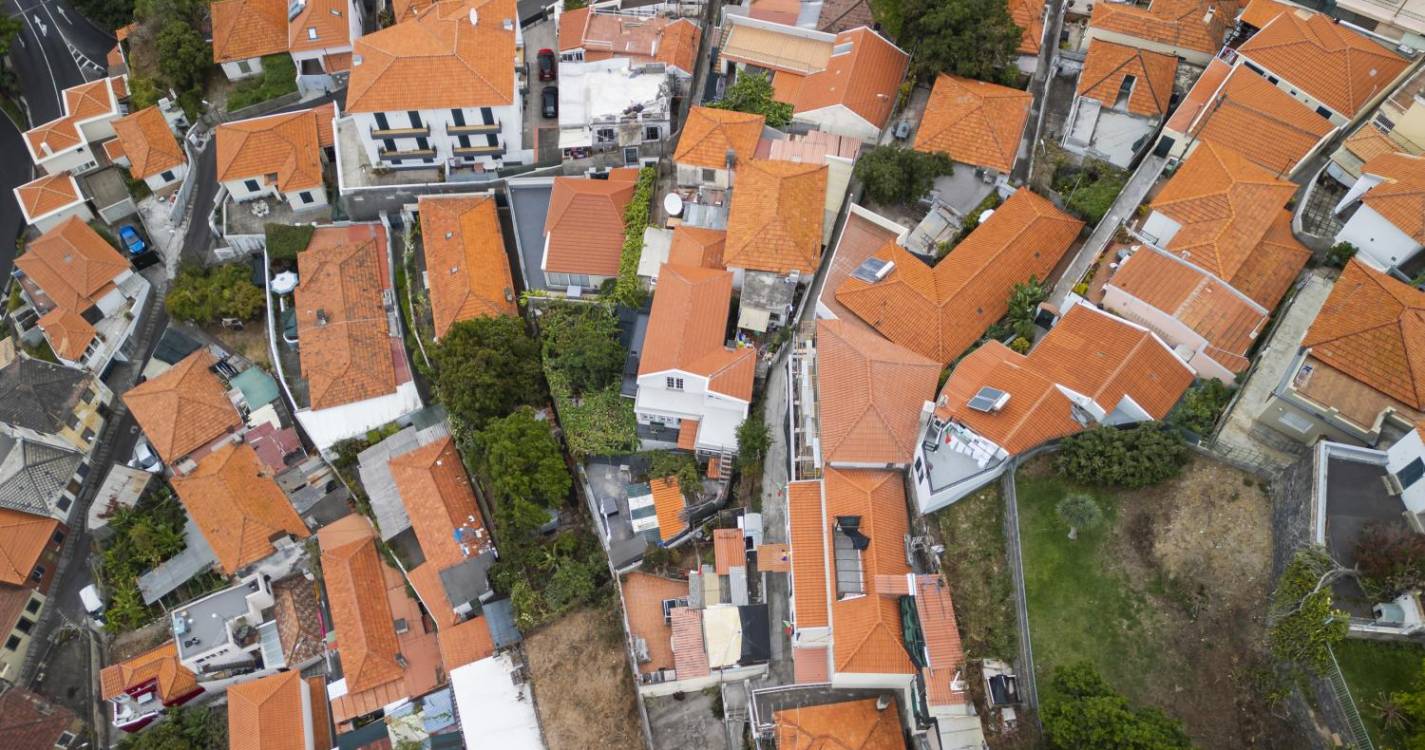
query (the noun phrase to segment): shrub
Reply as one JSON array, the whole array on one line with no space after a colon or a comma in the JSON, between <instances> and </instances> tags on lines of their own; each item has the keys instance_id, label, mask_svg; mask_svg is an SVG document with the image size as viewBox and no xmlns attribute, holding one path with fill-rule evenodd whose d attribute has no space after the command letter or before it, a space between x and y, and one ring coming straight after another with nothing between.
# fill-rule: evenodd
<instances>
[{"instance_id":1,"label":"shrub","mask_svg":"<svg viewBox=\"0 0 1425 750\"><path fill-rule=\"evenodd\" d=\"M1096 224L1101 221L1126 183L1128 175L1125 171L1101 161L1089 160L1081 167L1061 167L1055 174L1053 180L1054 190L1064 197L1066 206L1069 211L1090 224Z\"/></svg>"},{"instance_id":2,"label":"shrub","mask_svg":"<svg viewBox=\"0 0 1425 750\"><path fill-rule=\"evenodd\" d=\"M265 56L261 59L262 71L258 76L238 82L230 93L227 102L228 111L235 111L297 91L295 63L290 55L284 53Z\"/></svg>"},{"instance_id":3,"label":"shrub","mask_svg":"<svg viewBox=\"0 0 1425 750\"><path fill-rule=\"evenodd\" d=\"M657 451L652 454L648 475L649 479L672 477L678 482L684 498L691 503L699 501L702 494L701 476L696 459L687 453L668 451Z\"/></svg>"},{"instance_id":4,"label":"shrub","mask_svg":"<svg viewBox=\"0 0 1425 750\"><path fill-rule=\"evenodd\" d=\"M763 115L767 126L775 128L783 128L790 124L793 113L793 105L775 100L772 84L769 76L761 73L744 72L726 89L722 98L709 104L710 107Z\"/></svg>"},{"instance_id":5,"label":"shrub","mask_svg":"<svg viewBox=\"0 0 1425 750\"><path fill-rule=\"evenodd\" d=\"M315 231L315 225L286 225L269 223L264 226L268 253L271 259L295 260L300 252L306 249Z\"/></svg>"},{"instance_id":6,"label":"shrub","mask_svg":"<svg viewBox=\"0 0 1425 750\"><path fill-rule=\"evenodd\" d=\"M1327 250L1326 257L1326 263L1333 267L1342 268L1358 253L1358 248L1351 243L1342 241L1333 245Z\"/></svg>"},{"instance_id":7,"label":"shrub","mask_svg":"<svg viewBox=\"0 0 1425 750\"><path fill-rule=\"evenodd\" d=\"M212 324L223 318L236 318L242 320L254 320L266 305L266 293L251 282L249 266L242 263L233 263L205 269L190 267L184 268L172 282L165 301L166 310L173 318L203 324Z\"/></svg>"},{"instance_id":8,"label":"shrub","mask_svg":"<svg viewBox=\"0 0 1425 750\"><path fill-rule=\"evenodd\" d=\"M648 225L652 192L657 174L654 167L645 167L640 170L634 194L625 211L624 219L625 237L620 258L619 273L611 294L614 300L628 307L637 309L642 307L646 296L637 276L637 270L641 256L644 233Z\"/></svg>"},{"instance_id":9,"label":"shrub","mask_svg":"<svg viewBox=\"0 0 1425 750\"><path fill-rule=\"evenodd\" d=\"M1159 422L1146 422L1127 429L1099 426L1064 440L1054 460L1054 467L1059 474L1075 482L1097 486L1112 486L1139 488L1152 485L1176 476L1186 461L1187 451L1177 430L1164 430Z\"/></svg>"},{"instance_id":10,"label":"shrub","mask_svg":"<svg viewBox=\"0 0 1425 750\"><path fill-rule=\"evenodd\" d=\"M1221 412L1230 400L1235 389L1214 378L1200 381L1193 386L1168 416L1167 421L1198 436L1208 435L1214 427Z\"/></svg>"},{"instance_id":11,"label":"shrub","mask_svg":"<svg viewBox=\"0 0 1425 750\"><path fill-rule=\"evenodd\" d=\"M908 204L931 192L936 177L953 174L953 165L948 156L940 152L929 153L894 145L876 146L863 152L856 162L853 174L863 183L867 197L877 203L892 205Z\"/></svg>"},{"instance_id":12,"label":"shrub","mask_svg":"<svg viewBox=\"0 0 1425 750\"><path fill-rule=\"evenodd\" d=\"M1310 547L1298 550L1285 569L1279 581L1270 605L1268 638L1273 655L1281 662L1305 668L1318 674L1324 672L1331 662L1331 646L1343 640L1349 627L1349 616L1333 608L1330 582L1336 566L1322 547Z\"/></svg>"},{"instance_id":13,"label":"shrub","mask_svg":"<svg viewBox=\"0 0 1425 750\"><path fill-rule=\"evenodd\" d=\"M618 322L612 311L602 305L575 303L556 303L545 307L540 326L544 366L559 373L574 395L605 389L620 382L627 353L619 341Z\"/></svg>"},{"instance_id":14,"label":"shrub","mask_svg":"<svg viewBox=\"0 0 1425 750\"><path fill-rule=\"evenodd\" d=\"M1056 668L1051 679L1052 687L1041 714L1043 725L1051 747L1061 750L1086 750L1104 748L1119 748L1139 750L1170 750L1190 748L1191 744L1181 723L1168 717L1156 708L1135 706L1109 686L1089 663L1081 662Z\"/></svg>"},{"instance_id":15,"label":"shrub","mask_svg":"<svg viewBox=\"0 0 1425 750\"><path fill-rule=\"evenodd\" d=\"M770 431L764 420L761 410L754 408L749 413L737 430L738 460L744 466L759 466L764 458L770 446L771 438Z\"/></svg>"},{"instance_id":16,"label":"shrub","mask_svg":"<svg viewBox=\"0 0 1425 750\"><path fill-rule=\"evenodd\" d=\"M1367 523L1357 538L1354 552L1363 587L1381 599L1390 599L1405 591L1425 585L1425 535L1418 534L1402 525L1378 521Z\"/></svg>"}]
</instances>

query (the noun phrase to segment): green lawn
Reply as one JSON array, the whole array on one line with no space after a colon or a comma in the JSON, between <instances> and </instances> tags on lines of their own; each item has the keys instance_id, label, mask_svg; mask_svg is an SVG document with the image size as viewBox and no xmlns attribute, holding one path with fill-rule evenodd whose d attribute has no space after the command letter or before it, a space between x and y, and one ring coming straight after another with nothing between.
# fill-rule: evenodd
<instances>
[{"instance_id":1,"label":"green lawn","mask_svg":"<svg viewBox=\"0 0 1425 750\"><path fill-rule=\"evenodd\" d=\"M1335 646L1333 651L1350 688L1354 700L1377 746L1385 745L1387 738L1379 721L1377 706L1384 694L1409 689L1420 672L1425 654L1425 648L1415 645L1353 639L1349 639Z\"/></svg>"},{"instance_id":2,"label":"green lawn","mask_svg":"<svg viewBox=\"0 0 1425 750\"><path fill-rule=\"evenodd\" d=\"M1053 476L1030 477L1021 472L1017 480L1025 581L1035 665L1043 698L1054 666L1081 660L1090 660L1113 686L1131 696L1143 694L1147 676L1164 663L1152 637L1144 637L1146 599L1124 576L1109 569L1106 542L1116 518L1117 500L1113 495L1093 493L1103 511L1103 522L1097 529L1080 532L1076 541L1067 539L1067 529L1056 515L1055 504L1074 487Z\"/></svg>"},{"instance_id":3,"label":"green lawn","mask_svg":"<svg viewBox=\"0 0 1425 750\"><path fill-rule=\"evenodd\" d=\"M228 95L227 105L229 111L235 111L297 91L295 63L289 55L283 53L262 57L262 71L258 76L239 82Z\"/></svg>"},{"instance_id":4,"label":"green lawn","mask_svg":"<svg viewBox=\"0 0 1425 750\"><path fill-rule=\"evenodd\" d=\"M1004 506L998 483L953 504L934 515L946 549L943 559L944 574L953 587L955 610L967 657L973 659L988 657L1012 660L1017 656L1017 632L1012 579L1007 564L1004 531Z\"/></svg>"}]
</instances>

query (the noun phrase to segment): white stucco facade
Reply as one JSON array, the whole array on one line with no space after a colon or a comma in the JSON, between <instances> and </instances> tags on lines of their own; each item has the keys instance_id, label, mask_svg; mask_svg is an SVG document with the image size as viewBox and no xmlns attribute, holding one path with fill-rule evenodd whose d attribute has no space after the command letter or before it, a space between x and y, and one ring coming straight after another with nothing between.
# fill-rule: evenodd
<instances>
[{"instance_id":1,"label":"white stucco facade","mask_svg":"<svg viewBox=\"0 0 1425 750\"><path fill-rule=\"evenodd\" d=\"M1386 271L1411 259L1422 249L1422 245L1368 205L1361 205L1336 235L1335 242L1348 242L1358 248L1356 258L1381 271Z\"/></svg>"},{"instance_id":2,"label":"white stucco facade","mask_svg":"<svg viewBox=\"0 0 1425 750\"><path fill-rule=\"evenodd\" d=\"M698 452L737 452L737 430L747 415L749 407L748 402L708 389L708 378L681 370L667 370L642 375L638 378L635 412L639 423L679 429L684 419L699 420L697 439L695 447Z\"/></svg>"},{"instance_id":3,"label":"white stucco facade","mask_svg":"<svg viewBox=\"0 0 1425 750\"><path fill-rule=\"evenodd\" d=\"M520 164L524 159L522 99L516 97L514 105L491 107L454 107L450 109L391 112L352 112L350 116L355 124L369 162L393 168L438 166L451 162L464 166L480 164L493 169L508 161Z\"/></svg>"}]
</instances>

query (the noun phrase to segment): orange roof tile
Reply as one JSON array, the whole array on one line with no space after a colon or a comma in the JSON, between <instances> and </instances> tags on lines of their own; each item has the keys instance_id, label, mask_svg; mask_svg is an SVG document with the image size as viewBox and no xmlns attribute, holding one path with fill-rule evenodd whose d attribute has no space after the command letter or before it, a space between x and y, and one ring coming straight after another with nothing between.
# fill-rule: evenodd
<instances>
[{"instance_id":1,"label":"orange roof tile","mask_svg":"<svg viewBox=\"0 0 1425 750\"><path fill-rule=\"evenodd\" d=\"M558 51L567 51L582 48L584 31L593 8L586 6L575 9L562 11L557 20L558 26Z\"/></svg>"},{"instance_id":2,"label":"orange roof tile","mask_svg":"<svg viewBox=\"0 0 1425 750\"><path fill-rule=\"evenodd\" d=\"M227 389L211 369L215 363L214 357L205 349L199 349L157 377L135 386L123 395L124 402L164 462L173 463L242 425L242 417L227 396Z\"/></svg>"},{"instance_id":3,"label":"orange roof tile","mask_svg":"<svg viewBox=\"0 0 1425 750\"><path fill-rule=\"evenodd\" d=\"M995 84L943 74L937 77L914 142L914 148L921 151L946 153L953 161L1009 172L1016 160L1033 97L1027 92Z\"/></svg>"},{"instance_id":4,"label":"orange roof tile","mask_svg":"<svg viewBox=\"0 0 1425 750\"><path fill-rule=\"evenodd\" d=\"M404 670L397 660L400 651L390 603L383 583L386 565L376 548L374 532L362 516L347 516L356 519L330 533L325 526L320 537L322 549L321 563L336 639L348 692L357 693L402 679ZM362 535L356 527L363 524L366 532Z\"/></svg>"},{"instance_id":5,"label":"orange roof tile","mask_svg":"<svg viewBox=\"0 0 1425 750\"><path fill-rule=\"evenodd\" d=\"M1351 153L1364 162L1368 162L1376 157L1398 152L1400 148L1394 141L1373 122L1365 122L1355 132L1345 139L1343 145Z\"/></svg>"},{"instance_id":6,"label":"orange roof tile","mask_svg":"<svg viewBox=\"0 0 1425 750\"><path fill-rule=\"evenodd\" d=\"M32 157L37 163L55 153L80 146L84 137L78 125L82 122L119 114L118 101L128 97L124 76L117 76L83 83L63 90L61 96L64 112L60 117L26 131L24 135Z\"/></svg>"},{"instance_id":7,"label":"orange roof tile","mask_svg":"<svg viewBox=\"0 0 1425 750\"><path fill-rule=\"evenodd\" d=\"M174 476L171 483L195 524L202 532L223 570L231 575L250 564L263 560L275 551L272 540L283 535L306 538L309 532L285 494L259 460L254 450L244 442L220 448L199 461L196 470L185 476Z\"/></svg>"},{"instance_id":8,"label":"orange roof tile","mask_svg":"<svg viewBox=\"0 0 1425 750\"><path fill-rule=\"evenodd\" d=\"M687 581L661 577L635 570L624 577L621 585L629 634L633 639L641 639L646 645L649 661L638 663L637 668L641 674L675 668L672 627L664 618L662 602L667 599L687 598L689 590Z\"/></svg>"},{"instance_id":9,"label":"orange roof tile","mask_svg":"<svg viewBox=\"0 0 1425 750\"><path fill-rule=\"evenodd\" d=\"M1126 108L1130 113L1157 118L1166 113L1172 97L1178 58L1094 39L1085 58L1077 89L1079 95L1097 100L1112 108L1118 100L1120 91L1126 79L1133 78Z\"/></svg>"},{"instance_id":10,"label":"orange roof tile","mask_svg":"<svg viewBox=\"0 0 1425 750\"><path fill-rule=\"evenodd\" d=\"M872 332L840 320L817 321L817 371L823 460L835 464L908 464L920 439L919 420L924 403L934 398L941 366Z\"/></svg>"},{"instance_id":11,"label":"orange roof tile","mask_svg":"<svg viewBox=\"0 0 1425 750\"><path fill-rule=\"evenodd\" d=\"M55 353L62 359L78 363L82 358L88 346L96 336L96 329L80 315L67 308L57 307L39 318L37 323Z\"/></svg>"},{"instance_id":12,"label":"orange roof tile","mask_svg":"<svg viewBox=\"0 0 1425 750\"><path fill-rule=\"evenodd\" d=\"M1237 294L1224 281L1170 255L1145 247L1122 264L1109 281L1110 285L1177 319L1207 341L1207 354L1233 373L1243 371L1249 363L1246 354L1267 320L1268 312L1251 301Z\"/></svg>"},{"instance_id":13,"label":"orange roof tile","mask_svg":"<svg viewBox=\"0 0 1425 750\"><path fill-rule=\"evenodd\" d=\"M726 231L681 224L674 228L667 262L672 265L691 266L719 269L723 268L723 255L726 237Z\"/></svg>"},{"instance_id":14,"label":"orange roof tile","mask_svg":"<svg viewBox=\"0 0 1425 750\"><path fill-rule=\"evenodd\" d=\"M898 712L894 710L880 710L875 697L858 700L792 708L774 711L778 750L904 750L905 742Z\"/></svg>"},{"instance_id":15,"label":"orange roof tile","mask_svg":"<svg viewBox=\"0 0 1425 750\"><path fill-rule=\"evenodd\" d=\"M723 169L727 167L727 153L731 150L738 162L752 158L765 125L764 115L700 106L696 106L691 109L682 129L673 159L677 163L709 168Z\"/></svg>"},{"instance_id":16,"label":"orange roof tile","mask_svg":"<svg viewBox=\"0 0 1425 750\"><path fill-rule=\"evenodd\" d=\"M611 277L617 276L624 238L624 215L636 189L636 182L616 180L596 180L585 178L555 177L545 227L547 237L544 264L545 272L593 275Z\"/></svg>"},{"instance_id":17,"label":"orange roof tile","mask_svg":"<svg viewBox=\"0 0 1425 750\"><path fill-rule=\"evenodd\" d=\"M74 177L66 171L40 177L14 189L15 196L24 213L27 223L33 224L39 219L84 200Z\"/></svg>"},{"instance_id":18,"label":"orange roof tile","mask_svg":"<svg viewBox=\"0 0 1425 750\"><path fill-rule=\"evenodd\" d=\"M717 575L729 575L732 567L746 567L746 550L743 535L740 529L732 528L714 529L713 538L715 569Z\"/></svg>"},{"instance_id":19,"label":"orange roof tile","mask_svg":"<svg viewBox=\"0 0 1425 750\"><path fill-rule=\"evenodd\" d=\"M1013 0L1009 5L1009 11L1014 22L1022 31L1021 40L1017 50L1020 54L1037 56L1041 49L1044 28L1045 0Z\"/></svg>"},{"instance_id":20,"label":"orange roof tile","mask_svg":"<svg viewBox=\"0 0 1425 750\"><path fill-rule=\"evenodd\" d=\"M421 581L434 585L416 587L418 593L439 624L454 623L454 608L469 602L450 601L439 579L439 572L457 565L489 548L490 537L453 438L447 437L400 455L389 462L391 475L411 522L425 560L411 571L414 583L417 570L430 568Z\"/></svg>"},{"instance_id":21,"label":"orange roof tile","mask_svg":"<svg viewBox=\"0 0 1425 750\"><path fill-rule=\"evenodd\" d=\"M1219 57L1214 57L1197 79L1167 121L1164 128L1179 133L1186 133L1192 124L1208 105L1216 101L1219 90L1234 68Z\"/></svg>"},{"instance_id":22,"label":"orange roof tile","mask_svg":"<svg viewBox=\"0 0 1425 750\"><path fill-rule=\"evenodd\" d=\"M1209 143L1240 151L1247 158L1272 173L1285 177L1332 129L1331 123L1249 69L1238 67L1229 75L1218 96L1213 97L1204 116L1194 125L1192 133L1198 140L1198 145Z\"/></svg>"},{"instance_id":23,"label":"orange roof tile","mask_svg":"<svg viewBox=\"0 0 1425 750\"><path fill-rule=\"evenodd\" d=\"M732 294L732 274L723 270L664 264L659 271L659 279L649 317L648 328L638 372L639 377L670 371L679 371L707 378L709 390L750 403L755 372L755 347L729 348L724 345Z\"/></svg>"},{"instance_id":24,"label":"orange roof tile","mask_svg":"<svg viewBox=\"0 0 1425 750\"><path fill-rule=\"evenodd\" d=\"M518 315L511 270L493 197L460 195L439 196L430 195L419 198L419 209L426 268L435 332L438 339L456 322L484 316Z\"/></svg>"},{"instance_id":25,"label":"orange roof tile","mask_svg":"<svg viewBox=\"0 0 1425 750\"><path fill-rule=\"evenodd\" d=\"M671 19L660 16L640 16L594 10L582 12L568 11L561 17L558 42L561 52L583 48L587 60L601 60L613 58L627 58L638 64L660 62L691 75L696 67L696 55L701 33L698 25L689 19Z\"/></svg>"},{"instance_id":26,"label":"orange roof tile","mask_svg":"<svg viewBox=\"0 0 1425 750\"><path fill-rule=\"evenodd\" d=\"M835 292L865 260L873 255L885 245L896 240L897 233L855 211L848 212L830 259L817 304L827 309L835 318L868 331L876 330L855 315L836 299Z\"/></svg>"},{"instance_id":27,"label":"orange roof tile","mask_svg":"<svg viewBox=\"0 0 1425 750\"><path fill-rule=\"evenodd\" d=\"M968 692L953 690L952 684L957 676L962 677L965 660L949 586L943 577L936 575L917 575L915 579L915 602L929 664L922 669L926 686L927 700L931 706L963 705L969 701Z\"/></svg>"},{"instance_id":28,"label":"orange roof tile","mask_svg":"<svg viewBox=\"0 0 1425 750\"><path fill-rule=\"evenodd\" d=\"M681 485L675 476L660 478L654 478L649 481L659 528L660 539L666 543L688 528L685 499L681 491Z\"/></svg>"},{"instance_id":29,"label":"orange roof tile","mask_svg":"<svg viewBox=\"0 0 1425 750\"><path fill-rule=\"evenodd\" d=\"M829 624L826 542L827 529L822 508L822 481L792 481L787 486L787 495L792 593L794 600L794 620L799 628L824 627Z\"/></svg>"},{"instance_id":30,"label":"orange roof tile","mask_svg":"<svg viewBox=\"0 0 1425 750\"><path fill-rule=\"evenodd\" d=\"M836 300L889 339L936 362L945 364L957 357L1008 311L1008 298L1014 284L1026 281L1032 275L1044 280L1078 237L1083 225L1028 189L1019 189L933 268L890 241L874 257L894 262L894 269L882 280L871 284L849 276L835 292Z\"/></svg>"},{"instance_id":31,"label":"orange roof tile","mask_svg":"<svg viewBox=\"0 0 1425 750\"><path fill-rule=\"evenodd\" d=\"M697 64L697 53L701 38L701 30L695 22L687 18L679 18L663 27L654 59L671 67L676 68L690 75L694 74Z\"/></svg>"},{"instance_id":32,"label":"orange roof tile","mask_svg":"<svg viewBox=\"0 0 1425 750\"><path fill-rule=\"evenodd\" d=\"M703 635L703 610L686 607L677 607L670 613L672 637L672 647L676 679L691 679L708 676L710 672L709 661Z\"/></svg>"},{"instance_id":33,"label":"orange roof tile","mask_svg":"<svg viewBox=\"0 0 1425 750\"><path fill-rule=\"evenodd\" d=\"M297 52L345 47L351 44L351 19L347 15L351 9L348 0L305 0L301 11L287 23L288 49L293 52Z\"/></svg>"},{"instance_id":34,"label":"orange roof tile","mask_svg":"<svg viewBox=\"0 0 1425 750\"><path fill-rule=\"evenodd\" d=\"M696 450L696 439L701 420L684 418L680 420L677 444L678 449L692 452Z\"/></svg>"},{"instance_id":35,"label":"orange roof tile","mask_svg":"<svg viewBox=\"0 0 1425 750\"><path fill-rule=\"evenodd\" d=\"M790 558L787 543L768 543L756 545L757 565L760 572L771 572L790 573Z\"/></svg>"},{"instance_id":36,"label":"orange roof tile","mask_svg":"<svg viewBox=\"0 0 1425 750\"><path fill-rule=\"evenodd\" d=\"M1093 6L1089 27L1114 32L1145 41L1213 55L1222 47L1227 32L1233 25L1242 3L1231 0L1155 0L1151 5L1143 6L1115 3L1098 3Z\"/></svg>"},{"instance_id":37,"label":"orange roof tile","mask_svg":"<svg viewBox=\"0 0 1425 750\"><path fill-rule=\"evenodd\" d=\"M803 164L793 162L749 159L736 169L736 184L728 220L724 260L728 267L787 274L795 269L806 275L813 273L820 263L828 169L825 165Z\"/></svg>"},{"instance_id":38,"label":"orange roof tile","mask_svg":"<svg viewBox=\"0 0 1425 750\"><path fill-rule=\"evenodd\" d=\"M438 631L438 638L442 664L447 673L458 668L487 658L494 653L495 648L487 619L483 616L477 616L454 625L443 627Z\"/></svg>"},{"instance_id":39,"label":"orange roof tile","mask_svg":"<svg viewBox=\"0 0 1425 750\"><path fill-rule=\"evenodd\" d=\"M384 229L378 224L357 224L346 227L319 227L306 250L297 257L301 281L295 293L302 373L308 385L311 408L318 410L379 397L395 392L398 386L393 358L393 345L382 295L389 285L386 279L386 238Z\"/></svg>"},{"instance_id":40,"label":"orange roof tile","mask_svg":"<svg viewBox=\"0 0 1425 750\"><path fill-rule=\"evenodd\" d=\"M186 157L163 115L155 105L115 120L112 125L126 155L130 161L129 173L137 180L186 164Z\"/></svg>"},{"instance_id":41,"label":"orange roof tile","mask_svg":"<svg viewBox=\"0 0 1425 750\"><path fill-rule=\"evenodd\" d=\"M810 112L841 104L876 128L884 128L895 106L899 87L905 76L910 56L870 28L862 27L837 34L835 50L845 49L844 45L850 45L849 50L831 56L825 69L802 78L794 96L789 99L796 113ZM782 79L784 74L778 72L776 79Z\"/></svg>"},{"instance_id":42,"label":"orange roof tile","mask_svg":"<svg viewBox=\"0 0 1425 750\"><path fill-rule=\"evenodd\" d=\"M1344 116L1352 118L1377 95L1387 90L1410 63L1393 50L1343 25L1329 16L1294 7L1290 12L1281 13L1238 48L1237 52Z\"/></svg>"},{"instance_id":43,"label":"orange roof tile","mask_svg":"<svg viewBox=\"0 0 1425 750\"><path fill-rule=\"evenodd\" d=\"M56 519L0 508L0 583L22 586L26 583L45 549L58 529L59 523Z\"/></svg>"},{"instance_id":44,"label":"orange roof tile","mask_svg":"<svg viewBox=\"0 0 1425 750\"><path fill-rule=\"evenodd\" d=\"M1262 29L1279 14L1293 10L1295 6L1289 5L1271 0L1250 0L1239 17L1240 22L1258 29Z\"/></svg>"},{"instance_id":45,"label":"orange roof tile","mask_svg":"<svg viewBox=\"0 0 1425 750\"><path fill-rule=\"evenodd\" d=\"M217 179L222 182L249 179L276 175L275 183L278 190L285 192L321 187L323 183L321 146L330 144L332 124L336 111L334 103L315 108L224 123L217 127Z\"/></svg>"},{"instance_id":46,"label":"orange roof tile","mask_svg":"<svg viewBox=\"0 0 1425 750\"><path fill-rule=\"evenodd\" d=\"M213 59L215 63L233 62L288 52L288 4L282 0L217 0L211 4L212 42Z\"/></svg>"},{"instance_id":47,"label":"orange roof tile","mask_svg":"<svg viewBox=\"0 0 1425 750\"><path fill-rule=\"evenodd\" d=\"M509 105L515 98L515 27L519 22L515 0L456 0L436 3L410 19L357 39L348 88L347 109L353 112L373 112Z\"/></svg>"},{"instance_id":48,"label":"orange roof tile","mask_svg":"<svg viewBox=\"0 0 1425 750\"><path fill-rule=\"evenodd\" d=\"M68 117L62 117L55 120L33 127L24 134L32 156L35 161L40 161L52 155L75 147L81 144L81 135L73 120Z\"/></svg>"},{"instance_id":49,"label":"orange roof tile","mask_svg":"<svg viewBox=\"0 0 1425 750\"><path fill-rule=\"evenodd\" d=\"M1372 187L1362 197L1362 202L1418 243L1425 243L1425 157L1411 155L1403 153L1390 153L1373 158L1362 167L1362 173L1383 178L1383 182Z\"/></svg>"},{"instance_id":50,"label":"orange roof tile","mask_svg":"<svg viewBox=\"0 0 1425 750\"><path fill-rule=\"evenodd\" d=\"M130 270L129 264L108 242L78 217L72 216L28 244L25 253L15 260L16 266L45 293L56 306L81 314L114 288L114 279Z\"/></svg>"},{"instance_id":51,"label":"orange roof tile","mask_svg":"<svg viewBox=\"0 0 1425 750\"><path fill-rule=\"evenodd\" d=\"M830 670L828 649L824 647L818 648L793 648L793 683L798 684L824 684L830 682Z\"/></svg>"},{"instance_id":52,"label":"orange roof tile","mask_svg":"<svg viewBox=\"0 0 1425 750\"><path fill-rule=\"evenodd\" d=\"M877 576L903 576L910 572L903 550L904 538L910 527L903 478L900 472L872 470L842 470L828 467L824 476L827 519L842 516L860 516L860 532L870 538L870 546L861 554L864 596L840 598L831 602L831 618L835 641L832 651L835 670L840 673L908 674L915 671L903 644L900 608L897 597L879 595Z\"/></svg>"},{"instance_id":53,"label":"orange roof tile","mask_svg":"<svg viewBox=\"0 0 1425 750\"><path fill-rule=\"evenodd\" d=\"M232 685L228 691L229 750L300 750L329 747L331 742L325 714L327 705L324 682L321 677L302 678L299 671L287 671ZM313 715L310 729L304 722L304 706L309 706Z\"/></svg>"},{"instance_id":54,"label":"orange roof tile","mask_svg":"<svg viewBox=\"0 0 1425 750\"><path fill-rule=\"evenodd\" d=\"M1269 226L1261 242L1229 281L1232 286L1265 308L1273 311L1311 257L1311 251L1295 238L1291 226L1292 216L1290 211L1282 208Z\"/></svg>"},{"instance_id":55,"label":"orange roof tile","mask_svg":"<svg viewBox=\"0 0 1425 750\"><path fill-rule=\"evenodd\" d=\"M943 388L936 417L961 423L1014 455L1050 440L1074 434L1084 427L1072 417L1071 403L1057 385L1091 398L1107 412L1112 412L1126 396L1156 420L1165 417L1191 383L1195 374L1150 332L1086 305L1075 305L1027 355L1019 355L998 342L988 342L960 361ZM968 402L985 385L1009 393L1008 402L998 411L982 412L968 408Z\"/></svg>"},{"instance_id":56,"label":"orange roof tile","mask_svg":"<svg viewBox=\"0 0 1425 750\"><path fill-rule=\"evenodd\" d=\"M1415 409L1425 408L1425 293L1352 259L1342 273L1302 341L1302 347L1310 350L1312 357L1370 387Z\"/></svg>"},{"instance_id":57,"label":"orange roof tile","mask_svg":"<svg viewBox=\"0 0 1425 750\"><path fill-rule=\"evenodd\" d=\"M176 642L170 640L166 643L123 662L105 667L101 672L101 698L110 701L130 688L137 687L151 680L156 682L157 698L166 705L177 699L201 690L193 673L182 666L179 660Z\"/></svg>"},{"instance_id":58,"label":"orange roof tile","mask_svg":"<svg viewBox=\"0 0 1425 750\"><path fill-rule=\"evenodd\" d=\"M749 16L756 19L786 25L795 25L800 11L800 0L753 0L748 11Z\"/></svg>"}]
</instances>

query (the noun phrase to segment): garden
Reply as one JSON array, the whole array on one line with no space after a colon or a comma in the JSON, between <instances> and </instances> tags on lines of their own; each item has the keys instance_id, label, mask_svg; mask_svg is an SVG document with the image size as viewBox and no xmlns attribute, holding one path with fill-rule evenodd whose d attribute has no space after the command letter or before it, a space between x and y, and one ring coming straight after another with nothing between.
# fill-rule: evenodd
<instances>
[{"instance_id":1,"label":"garden","mask_svg":"<svg viewBox=\"0 0 1425 750\"><path fill-rule=\"evenodd\" d=\"M597 303L551 302L541 306L539 319L543 368L569 450L576 461L590 455L617 455L635 451L638 446L633 401L620 394L622 373L627 354L619 339L618 319L612 306Z\"/></svg>"},{"instance_id":2,"label":"garden","mask_svg":"<svg viewBox=\"0 0 1425 750\"><path fill-rule=\"evenodd\" d=\"M1425 736L1425 647L1417 643L1399 643L1369 640L1349 639L1333 646L1334 655L1372 740L1379 747L1416 747Z\"/></svg>"},{"instance_id":3,"label":"garden","mask_svg":"<svg viewBox=\"0 0 1425 750\"><path fill-rule=\"evenodd\" d=\"M227 109L230 113L289 94L297 92L295 62L289 54L282 53L265 56L261 60L261 73L255 77L239 81L228 94Z\"/></svg>"}]
</instances>

